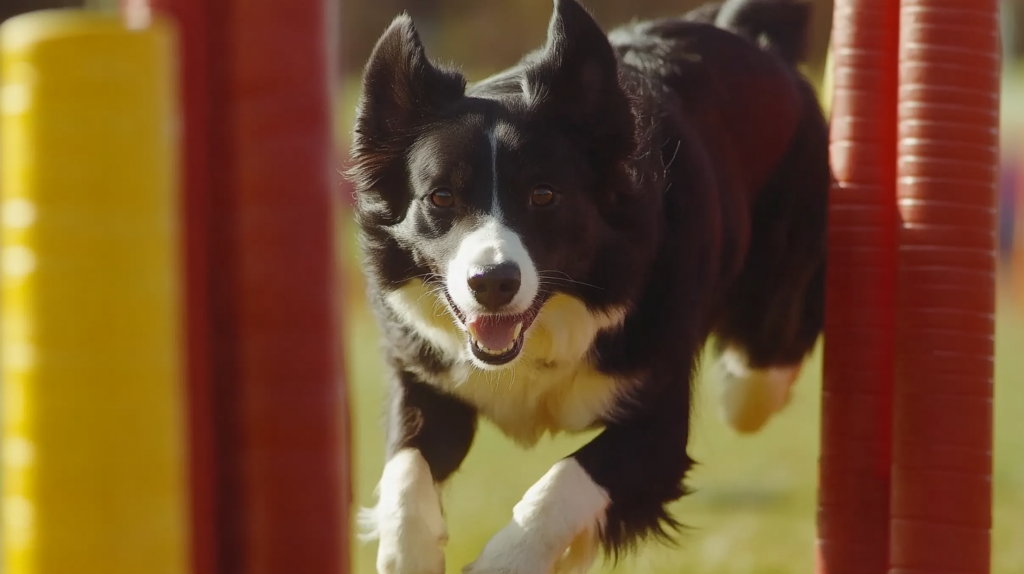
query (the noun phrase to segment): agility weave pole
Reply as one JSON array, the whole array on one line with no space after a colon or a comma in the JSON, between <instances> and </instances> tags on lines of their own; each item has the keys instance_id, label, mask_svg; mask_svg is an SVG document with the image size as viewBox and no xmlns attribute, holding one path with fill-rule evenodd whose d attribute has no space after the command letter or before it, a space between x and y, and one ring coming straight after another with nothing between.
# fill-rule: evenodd
<instances>
[{"instance_id":1,"label":"agility weave pole","mask_svg":"<svg viewBox=\"0 0 1024 574\"><path fill-rule=\"evenodd\" d=\"M997 0L901 0L901 14L898 202L901 216L897 373L894 391L893 481L890 572L901 574L943 572L985 573L990 569L991 499L997 196L999 151L1000 50Z\"/></svg>"},{"instance_id":2,"label":"agility weave pole","mask_svg":"<svg viewBox=\"0 0 1024 574\"><path fill-rule=\"evenodd\" d=\"M895 369L895 352L897 215L895 202L897 89L898 3L893 0L837 0L834 7L830 161L838 184L832 188L829 227L829 257L824 338L822 416L819 500L819 571L823 574L876 574L887 571L888 557L892 386Z\"/></svg>"},{"instance_id":3,"label":"agility weave pole","mask_svg":"<svg viewBox=\"0 0 1024 574\"><path fill-rule=\"evenodd\" d=\"M257 571L268 574L336 574L348 572L348 526L350 491L347 404L343 382L336 295L332 185L336 175L331 96L336 87L333 59L336 20L328 0L152 0L153 11L168 15L178 23L182 40L184 128L186 141L184 212L188 239L189 386L196 415L190 443L196 456L191 483L198 496L193 503L194 573L227 574Z\"/></svg>"},{"instance_id":4,"label":"agility weave pole","mask_svg":"<svg viewBox=\"0 0 1024 574\"><path fill-rule=\"evenodd\" d=\"M832 158L839 184L833 198L824 382L818 571L822 573L986 573L990 568L992 409L995 293L999 78L998 8L996 0L837 0L833 33L835 51Z\"/></svg>"},{"instance_id":5,"label":"agility weave pole","mask_svg":"<svg viewBox=\"0 0 1024 574\"><path fill-rule=\"evenodd\" d=\"M174 78L175 45L172 31L161 21L142 31L126 31L116 17L80 11L40 11L9 19L2 27L2 101L2 200L3 216L2 295L4 423L3 432L4 573L9 574L183 574L189 570L183 398L180 386L180 324Z\"/></svg>"}]
</instances>

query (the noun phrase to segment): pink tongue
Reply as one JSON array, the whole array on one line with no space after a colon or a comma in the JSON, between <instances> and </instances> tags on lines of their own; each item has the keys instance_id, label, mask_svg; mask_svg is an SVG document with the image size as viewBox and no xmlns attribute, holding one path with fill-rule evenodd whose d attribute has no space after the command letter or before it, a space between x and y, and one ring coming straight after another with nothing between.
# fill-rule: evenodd
<instances>
[{"instance_id":1,"label":"pink tongue","mask_svg":"<svg viewBox=\"0 0 1024 574\"><path fill-rule=\"evenodd\" d=\"M515 337L515 327L522 321L515 317L480 317L469 321L467 326L473 336L479 344L492 350L501 350L511 346Z\"/></svg>"}]
</instances>

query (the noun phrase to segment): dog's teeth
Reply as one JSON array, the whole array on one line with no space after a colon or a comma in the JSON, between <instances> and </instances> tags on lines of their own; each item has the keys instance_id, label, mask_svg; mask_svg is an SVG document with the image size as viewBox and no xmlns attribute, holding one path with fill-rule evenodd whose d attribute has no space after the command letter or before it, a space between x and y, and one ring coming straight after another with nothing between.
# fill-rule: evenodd
<instances>
[{"instance_id":1,"label":"dog's teeth","mask_svg":"<svg viewBox=\"0 0 1024 574\"><path fill-rule=\"evenodd\" d=\"M483 345L477 340L475 338L471 338L472 345L477 349L487 354L497 356L506 354L512 351L515 347L518 334L521 330L521 325L516 327L516 337L514 337L512 342L506 348L499 350L492 349Z\"/></svg>"},{"instance_id":2,"label":"dog's teeth","mask_svg":"<svg viewBox=\"0 0 1024 574\"><path fill-rule=\"evenodd\" d=\"M495 350L480 344L481 343L473 341L476 347L485 353L492 355L499 355L504 354L508 350Z\"/></svg>"},{"instance_id":3,"label":"dog's teeth","mask_svg":"<svg viewBox=\"0 0 1024 574\"><path fill-rule=\"evenodd\" d=\"M522 331L523 323L520 322L515 326L513 336L513 342L511 346L510 344L509 350L514 344L515 340L517 340L520 335Z\"/></svg>"}]
</instances>

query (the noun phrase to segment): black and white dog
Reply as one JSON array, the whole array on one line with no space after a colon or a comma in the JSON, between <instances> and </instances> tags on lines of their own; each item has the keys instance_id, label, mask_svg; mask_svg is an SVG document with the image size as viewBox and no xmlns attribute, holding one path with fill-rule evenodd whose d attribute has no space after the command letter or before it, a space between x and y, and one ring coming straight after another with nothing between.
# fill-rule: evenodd
<instances>
[{"instance_id":1,"label":"black and white dog","mask_svg":"<svg viewBox=\"0 0 1024 574\"><path fill-rule=\"evenodd\" d=\"M827 125L811 87L796 70L809 17L807 4L784 0L728 0L677 18L631 24L606 35L576 0L555 0L546 44L513 67L468 88L462 74L430 62L409 16L398 16L379 40L365 69L349 174L356 185L358 222L371 300L385 336L391 388L387 456L375 507L363 513L379 540L377 570L389 574L441 574L445 568L443 548L447 537L438 489L459 467L473 442L478 416L489 418L513 441L528 447L545 434L603 428L592 441L554 465L515 505L509 524L495 535L464 572L522 574L587 570L601 549L615 557L645 538L667 538L678 525L665 508L687 492L682 480L693 463L687 454L692 384L702 346L715 335L724 417L739 431L754 431L785 403L791 386L822 328L829 167Z\"/></svg>"}]
</instances>

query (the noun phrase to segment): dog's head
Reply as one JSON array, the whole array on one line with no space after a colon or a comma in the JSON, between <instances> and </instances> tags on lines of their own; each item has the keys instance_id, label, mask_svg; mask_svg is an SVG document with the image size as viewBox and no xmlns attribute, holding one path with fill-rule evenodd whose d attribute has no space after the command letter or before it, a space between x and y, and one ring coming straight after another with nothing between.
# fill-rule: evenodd
<instances>
[{"instance_id":1,"label":"dog's head","mask_svg":"<svg viewBox=\"0 0 1024 574\"><path fill-rule=\"evenodd\" d=\"M547 301L555 294L573 297L595 311L624 303L629 289L620 274L633 272L633 264L644 256L633 253L652 232L640 215L630 161L636 149L635 122L629 99L620 85L615 54L604 33L586 11L573 0L556 0L545 47L525 58L522 64L468 89L461 73L432 64L408 15L397 17L379 40L366 66L354 135L350 174L357 187L357 213L370 266L381 290L393 289L416 278L425 281L448 307L464 336L464 344L478 365L494 367L510 363L521 353L525 334Z\"/></svg>"}]
</instances>

